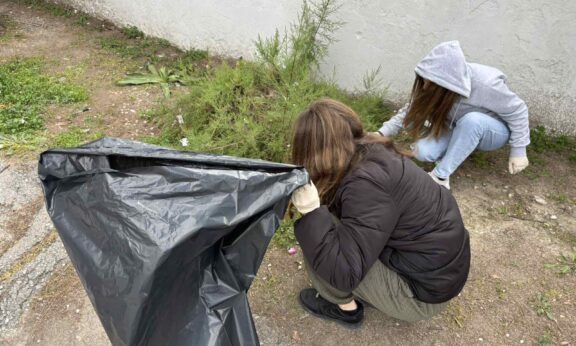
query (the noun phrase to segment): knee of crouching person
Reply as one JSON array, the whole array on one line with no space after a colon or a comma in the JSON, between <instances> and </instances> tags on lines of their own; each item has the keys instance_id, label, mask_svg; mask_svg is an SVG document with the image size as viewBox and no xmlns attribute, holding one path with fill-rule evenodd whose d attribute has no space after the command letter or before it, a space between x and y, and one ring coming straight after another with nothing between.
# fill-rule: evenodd
<instances>
[{"instance_id":1,"label":"knee of crouching person","mask_svg":"<svg viewBox=\"0 0 576 346\"><path fill-rule=\"evenodd\" d=\"M440 153L434 148L427 144L425 140L420 140L412 145L413 152L414 158L420 161L425 162L433 162L439 159Z\"/></svg>"}]
</instances>

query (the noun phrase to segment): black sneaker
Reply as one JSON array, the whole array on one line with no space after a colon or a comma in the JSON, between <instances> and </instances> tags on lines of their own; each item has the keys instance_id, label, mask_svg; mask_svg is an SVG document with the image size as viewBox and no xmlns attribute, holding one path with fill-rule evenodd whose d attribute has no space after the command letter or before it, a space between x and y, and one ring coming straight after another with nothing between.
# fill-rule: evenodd
<instances>
[{"instance_id":1,"label":"black sneaker","mask_svg":"<svg viewBox=\"0 0 576 346\"><path fill-rule=\"evenodd\" d=\"M364 306L358 301L356 301L358 308L354 311L344 311L336 304L331 303L320 296L316 289L312 288L308 288L301 291L299 297L299 302L306 311L315 316L324 319L334 321L348 328L355 329L359 328L362 324L364 312Z\"/></svg>"}]
</instances>

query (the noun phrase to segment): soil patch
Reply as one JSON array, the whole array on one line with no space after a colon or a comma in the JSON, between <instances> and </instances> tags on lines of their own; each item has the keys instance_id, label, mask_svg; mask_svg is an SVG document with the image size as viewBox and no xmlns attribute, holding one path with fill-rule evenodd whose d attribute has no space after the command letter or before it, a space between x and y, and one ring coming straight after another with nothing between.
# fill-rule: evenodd
<instances>
[{"instance_id":1,"label":"soil patch","mask_svg":"<svg viewBox=\"0 0 576 346\"><path fill-rule=\"evenodd\" d=\"M0 255L4 253L11 244L17 241L25 235L33 220L30 216L36 214L44 205L44 201L43 196L38 196L32 201L18 209L11 209L11 215L0 228L6 231L0 239ZM10 206L4 206L3 209L8 210Z\"/></svg>"}]
</instances>

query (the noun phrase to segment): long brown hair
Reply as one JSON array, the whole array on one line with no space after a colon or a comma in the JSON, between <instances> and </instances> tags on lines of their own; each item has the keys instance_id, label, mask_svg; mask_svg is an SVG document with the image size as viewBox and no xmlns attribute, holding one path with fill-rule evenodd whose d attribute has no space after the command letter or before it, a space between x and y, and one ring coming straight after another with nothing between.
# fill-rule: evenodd
<instances>
[{"instance_id":1,"label":"long brown hair","mask_svg":"<svg viewBox=\"0 0 576 346\"><path fill-rule=\"evenodd\" d=\"M396 151L392 142L388 139L379 135L366 133L358 116L350 107L338 101L331 99L321 99L314 102L300 114L295 124L292 145L292 163L305 167L318 190L322 204L331 205L334 199L336 191L341 181L350 170L354 166L362 160L371 144L381 144Z\"/></svg>"},{"instance_id":2,"label":"long brown hair","mask_svg":"<svg viewBox=\"0 0 576 346\"><path fill-rule=\"evenodd\" d=\"M431 135L436 138L440 137L446 129L446 121L450 111L460 95L428 80L425 86L425 79L416 74L412 90L410 102L410 107L404 121L404 126L407 130L408 134L415 139L423 138ZM427 120L430 126L426 126Z\"/></svg>"}]
</instances>

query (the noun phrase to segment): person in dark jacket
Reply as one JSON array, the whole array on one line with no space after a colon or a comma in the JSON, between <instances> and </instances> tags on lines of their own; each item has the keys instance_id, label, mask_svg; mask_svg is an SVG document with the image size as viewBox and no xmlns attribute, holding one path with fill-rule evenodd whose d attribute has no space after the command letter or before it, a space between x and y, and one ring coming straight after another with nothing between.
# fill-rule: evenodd
<instances>
[{"instance_id":1,"label":"person in dark jacket","mask_svg":"<svg viewBox=\"0 0 576 346\"><path fill-rule=\"evenodd\" d=\"M314 287L302 290L298 299L304 309L316 316L336 321L349 327L359 327L363 319L363 301L392 317L407 321L428 319L442 311L449 300L458 295L467 280L470 261L469 235L464 225L456 202L448 190L435 183L429 175L400 153L387 138L365 132L357 114L349 107L335 100L323 99L311 104L297 119L292 144L292 159L294 164L304 166L310 174L311 182L293 193L292 203L302 216L295 224L295 235L302 249L308 273Z\"/></svg>"}]
</instances>

